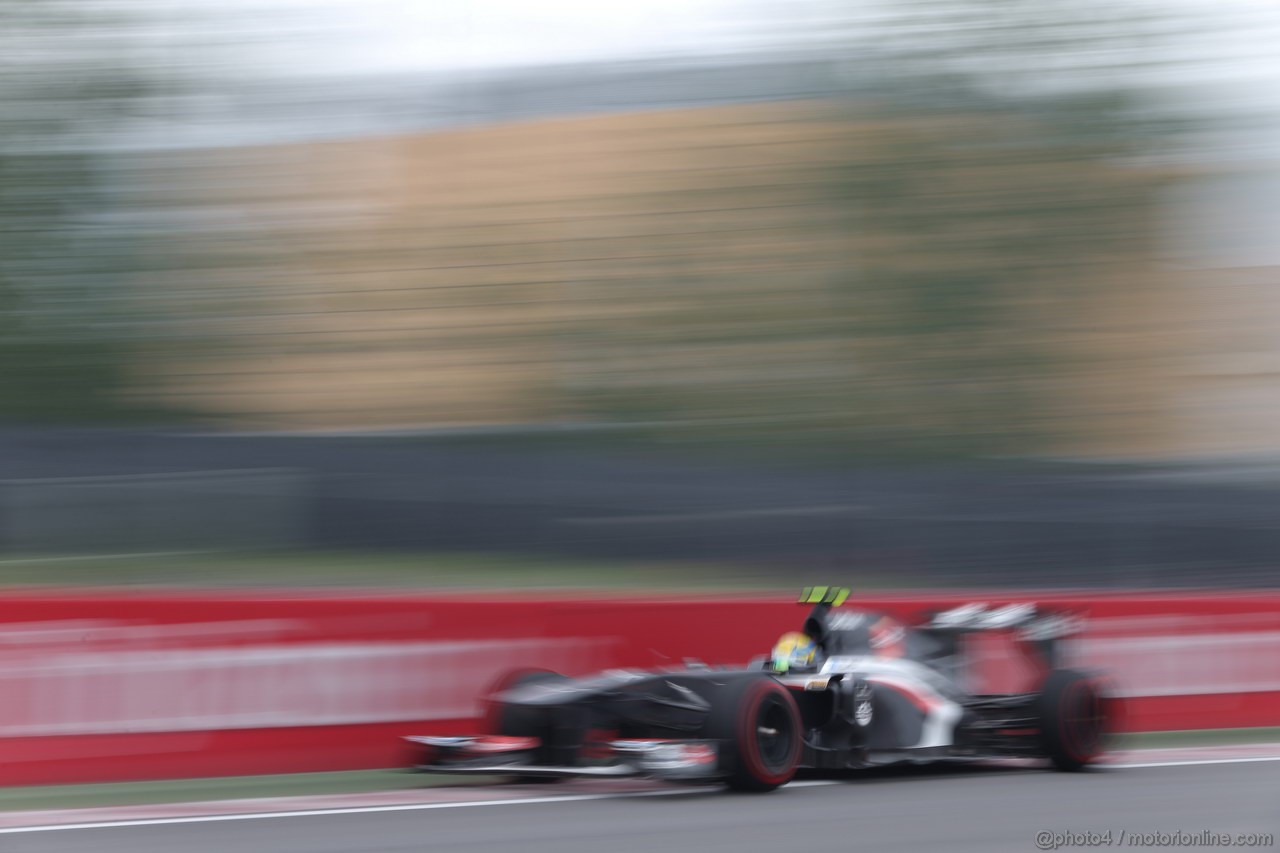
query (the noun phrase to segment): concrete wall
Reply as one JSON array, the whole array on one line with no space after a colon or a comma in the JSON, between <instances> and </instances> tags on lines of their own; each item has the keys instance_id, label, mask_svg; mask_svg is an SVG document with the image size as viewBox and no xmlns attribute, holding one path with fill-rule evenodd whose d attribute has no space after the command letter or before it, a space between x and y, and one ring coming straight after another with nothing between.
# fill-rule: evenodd
<instances>
[{"instance_id":1,"label":"concrete wall","mask_svg":"<svg viewBox=\"0 0 1280 853\"><path fill-rule=\"evenodd\" d=\"M0 541L9 553L28 554L111 553L264 549L301 546L306 542L308 514L311 510L309 480L304 472L286 469L255 469L8 480L0 481Z\"/></svg>"}]
</instances>

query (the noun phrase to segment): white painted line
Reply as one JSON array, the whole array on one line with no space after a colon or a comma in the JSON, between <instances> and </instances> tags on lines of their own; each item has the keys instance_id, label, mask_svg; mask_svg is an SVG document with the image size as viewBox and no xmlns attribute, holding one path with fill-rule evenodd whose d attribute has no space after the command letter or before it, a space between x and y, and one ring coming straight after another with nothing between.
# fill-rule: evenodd
<instances>
[{"instance_id":1,"label":"white painted line","mask_svg":"<svg viewBox=\"0 0 1280 853\"><path fill-rule=\"evenodd\" d=\"M584 526L679 523L777 517L805 517L821 515L840 515L865 511L865 506L849 504L836 504L789 507L748 508L735 510L695 512L675 514L653 514L594 517L577 517L560 519L558 523Z\"/></svg>"},{"instance_id":2,"label":"white painted line","mask_svg":"<svg viewBox=\"0 0 1280 853\"><path fill-rule=\"evenodd\" d=\"M1209 765L1263 762L1271 762L1280 761L1280 756L1255 756L1251 757L1244 757L1213 759L1176 760L1145 763L1129 763L1109 765L1102 765L1118 768L1131 769Z\"/></svg>"},{"instance_id":3,"label":"white painted line","mask_svg":"<svg viewBox=\"0 0 1280 853\"><path fill-rule=\"evenodd\" d=\"M198 477L214 480L230 479L245 475L280 474L294 474L301 473L302 469L281 467L229 469L214 469L104 475L8 479L0 481L7 485L78 485L114 484L126 482L154 482L180 481L185 478Z\"/></svg>"},{"instance_id":4,"label":"white painted line","mask_svg":"<svg viewBox=\"0 0 1280 853\"><path fill-rule=\"evenodd\" d=\"M252 820L318 816L446 809L460 808L576 802L626 798L666 796L705 792L716 789L697 787L635 792L621 792L507 799L369 806L290 811L143 819L61 824L39 826L0 828L0 834L12 834L72 830Z\"/></svg>"},{"instance_id":5,"label":"white painted line","mask_svg":"<svg viewBox=\"0 0 1280 853\"><path fill-rule=\"evenodd\" d=\"M29 557L0 559L0 565L19 565L64 562L68 563L168 557L213 554L212 550L182 550L180 551L154 551L129 553L77 554L58 555L41 557Z\"/></svg>"},{"instance_id":6,"label":"white painted line","mask_svg":"<svg viewBox=\"0 0 1280 853\"><path fill-rule=\"evenodd\" d=\"M0 828L0 834L13 834L73 830L249 820L315 816L446 809L459 808L575 802L598 800L682 795L718 791L715 787L697 786L657 790L590 794L434 803L419 803L271 812L136 819L59 824L23 827ZM787 787L814 787L838 784L837 780L804 780L788 783Z\"/></svg>"},{"instance_id":7,"label":"white painted line","mask_svg":"<svg viewBox=\"0 0 1280 853\"><path fill-rule=\"evenodd\" d=\"M841 780L801 780L799 781L793 781L786 784L786 788L816 787L819 786L825 786L839 784Z\"/></svg>"},{"instance_id":8,"label":"white painted line","mask_svg":"<svg viewBox=\"0 0 1280 853\"><path fill-rule=\"evenodd\" d=\"M550 804L647 797L676 796L710 792L718 789L701 786L697 787L628 792L620 792L506 799L388 805L234 814L135 819L0 828L0 835L115 828L291 818L318 816L489 807L493 806ZM1115 769L1132 769L1280 761L1280 756L1270 756L1105 765ZM789 783L786 787L814 787L840 784L840 780L804 780Z\"/></svg>"}]
</instances>

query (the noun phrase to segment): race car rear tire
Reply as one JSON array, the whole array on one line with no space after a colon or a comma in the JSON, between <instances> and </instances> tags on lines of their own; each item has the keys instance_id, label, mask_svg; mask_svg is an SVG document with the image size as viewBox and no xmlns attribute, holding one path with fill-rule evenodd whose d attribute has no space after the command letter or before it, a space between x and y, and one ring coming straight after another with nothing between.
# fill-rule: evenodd
<instances>
[{"instance_id":1,"label":"race car rear tire","mask_svg":"<svg viewBox=\"0 0 1280 853\"><path fill-rule=\"evenodd\" d=\"M1072 670L1052 670L1043 684L1037 702L1037 710L1042 748L1056 770L1077 771L1089 765L1103 753L1108 729L1107 704L1096 680L1085 674Z\"/></svg>"},{"instance_id":2,"label":"race car rear tire","mask_svg":"<svg viewBox=\"0 0 1280 853\"><path fill-rule=\"evenodd\" d=\"M707 735L719 741L721 767L727 771L726 783L732 790L757 792L770 791L793 779L800 759L803 743L803 731L799 709L789 691L769 676L733 679L714 695L706 726Z\"/></svg>"},{"instance_id":3,"label":"race car rear tire","mask_svg":"<svg viewBox=\"0 0 1280 853\"><path fill-rule=\"evenodd\" d=\"M524 669L510 672L503 676L490 692L485 705L485 728L488 733L505 736L536 737L548 745L552 732L552 725L546 710L503 703L495 696L505 691L532 684L567 681L568 677L548 670ZM559 777L528 775L515 775L514 780L519 783L530 784L541 784L559 782ZM545 762L548 757L549 747L544 746L535 752L535 761Z\"/></svg>"}]
</instances>

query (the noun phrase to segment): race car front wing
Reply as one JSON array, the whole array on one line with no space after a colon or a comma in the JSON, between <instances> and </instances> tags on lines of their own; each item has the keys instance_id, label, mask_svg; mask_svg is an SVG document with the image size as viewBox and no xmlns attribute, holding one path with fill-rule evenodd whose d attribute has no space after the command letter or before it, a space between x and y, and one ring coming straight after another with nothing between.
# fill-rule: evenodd
<instances>
[{"instance_id":1,"label":"race car front wing","mask_svg":"<svg viewBox=\"0 0 1280 853\"><path fill-rule=\"evenodd\" d=\"M541 744L539 738L492 736L414 736L405 739L422 749L415 769L423 772L478 775L514 775L524 777L647 777L675 781L695 781L715 778L718 774L718 743L708 740L622 739L608 742L604 762L573 766L538 764L534 759Z\"/></svg>"}]
</instances>

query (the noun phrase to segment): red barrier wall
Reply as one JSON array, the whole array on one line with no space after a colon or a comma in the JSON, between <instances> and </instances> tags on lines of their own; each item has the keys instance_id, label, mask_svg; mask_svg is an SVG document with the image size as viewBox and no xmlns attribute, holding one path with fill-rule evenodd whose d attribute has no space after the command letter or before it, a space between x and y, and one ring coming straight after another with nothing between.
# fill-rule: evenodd
<instances>
[{"instance_id":1,"label":"red barrier wall","mask_svg":"<svg viewBox=\"0 0 1280 853\"><path fill-rule=\"evenodd\" d=\"M88 592L74 595L15 593L0 598L0 784L18 784L309 771L394 766L405 761L400 734L470 730L485 688L510 668L536 665L576 675L614 666L659 667L692 656L714 663L740 663L766 650L780 632L795 628L806 612L789 601L789 593L727 600L631 596L398 596L368 594ZM1280 725L1280 593L1220 594L966 594L860 596L857 603L913 622L926 611L968 602L1040 601L1084 611L1089 616L1088 631L1067 649L1072 662L1109 669L1126 696L1128 729L1141 730ZM1019 689L1036 674L999 644L983 641L973 646L975 689Z\"/></svg>"}]
</instances>

